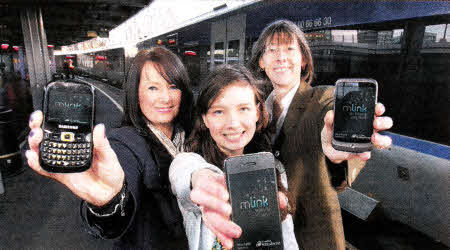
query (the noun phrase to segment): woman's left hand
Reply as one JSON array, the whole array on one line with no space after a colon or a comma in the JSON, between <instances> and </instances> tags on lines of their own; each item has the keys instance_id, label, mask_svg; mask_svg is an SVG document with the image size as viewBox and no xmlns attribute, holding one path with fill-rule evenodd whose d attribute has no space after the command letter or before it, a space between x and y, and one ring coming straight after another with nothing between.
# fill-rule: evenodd
<instances>
[{"instance_id":1,"label":"woman's left hand","mask_svg":"<svg viewBox=\"0 0 450 250\"><path fill-rule=\"evenodd\" d=\"M322 148L324 153L329 160L337 164L349 159L358 158L366 162L372 156L370 151L359 153L354 153L339 151L333 148L331 144L332 138L333 129L334 111L330 109L327 113L324 118L324 126L321 132L321 138ZM371 141L374 147L381 149L388 147L392 144L392 139L388 136L384 136L378 133L378 131L386 130L391 128L393 124L392 118L385 116L380 116L385 112L385 108L383 104L377 103L375 107L375 118L373 123L374 129L374 133L372 134Z\"/></svg>"}]
</instances>

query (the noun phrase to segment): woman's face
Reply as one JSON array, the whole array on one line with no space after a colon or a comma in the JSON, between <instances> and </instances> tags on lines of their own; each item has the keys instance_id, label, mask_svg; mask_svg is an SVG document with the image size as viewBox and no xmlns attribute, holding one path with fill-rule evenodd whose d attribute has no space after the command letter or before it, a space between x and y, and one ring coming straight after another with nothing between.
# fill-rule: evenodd
<instances>
[{"instance_id":1,"label":"woman's face","mask_svg":"<svg viewBox=\"0 0 450 250\"><path fill-rule=\"evenodd\" d=\"M275 88L281 88L290 90L293 87L300 82L302 59L301 51L296 37L292 34L292 39L288 39L288 35L282 33L280 34L276 34L266 42L265 51L262 57L260 58L259 63L260 68L263 69Z\"/></svg>"},{"instance_id":2,"label":"woman's face","mask_svg":"<svg viewBox=\"0 0 450 250\"><path fill-rule=\"evenodd\" d=\"M175 119L178 114L181 101L181 91L175 84L170 84L160 75L152 62L146 62L143 67L140 78L140 82L138 91L140 108L145 117L156 127L163 131L168 128L171 128L173 120Z\"/></svg>"},{"instance_id":3,"label":"woman's face","mask_svg":"<svg viewBox=\"0 0 450 250\"><path fill-rule=\"evenodd\" d=\"M249 86L239 82L235 82L223 89L209 108L206 114L202 116L204 122L217 146L225 155L229 157L243 154L245 146L250 142L254 135L256 128L256 124L259 117L258 105L256 104L255 95L253 89Z\"/></svg>"}]
</instances>

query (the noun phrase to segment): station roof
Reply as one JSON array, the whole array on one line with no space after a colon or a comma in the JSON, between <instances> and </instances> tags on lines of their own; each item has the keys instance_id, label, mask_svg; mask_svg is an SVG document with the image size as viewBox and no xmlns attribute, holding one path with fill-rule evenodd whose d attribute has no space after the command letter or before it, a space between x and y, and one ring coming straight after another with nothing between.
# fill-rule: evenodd
<instances>
[{"instance_id":1,"label":"station roof","mask_svg":"<svg viewBox=\"0 0 450 250\"><path fill-rule=\"evenodd\" d=\"M153 1L151 0L53 0L0 0L0 43L9 43L15 45L19 45L23 44L23 38L20 11L30 7L37 7L41 8L43 21L47 39L47 43L57 46L68 45L91 39L94 34L104 37L108 36L108 32L132 16Z\"/></svg>"}]
</instances>

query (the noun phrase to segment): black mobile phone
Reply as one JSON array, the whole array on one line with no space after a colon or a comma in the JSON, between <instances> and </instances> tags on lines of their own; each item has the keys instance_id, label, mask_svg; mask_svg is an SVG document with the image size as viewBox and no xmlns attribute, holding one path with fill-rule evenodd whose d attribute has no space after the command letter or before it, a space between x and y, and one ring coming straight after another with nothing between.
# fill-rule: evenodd
<instances>
[{"instance_id":1,"label":"black mobile phone","mask_svg":"<svg viewBox=\"0 0 450 250\"><path fill-rule=\"evenodd\" d=\"M83 83L64 81L57 81L49 84L45 87L43 108L44 118L42 125L43 133L43 139L40 145L40 163L42 168L48 172L61 173L66 173L81 172L89 169L92 161L92 151L93 147L92 136L94 121L94 87Z\"/></svg>"},{"instance_id":2,"label":"black mobile phone","mask_svg":"<svg viewBox=\"0 0 450 250\"><path fill-rule=\"evenodd\" d=\"M336 150L351 152L363 152L372 150L371 137L373 133L373 123L375 115L375 107L377 100L378 83L374 79L359 78L353 79L338 79L335 86L334 119L332 145Z\"/></svg>"},{"instance_id":3,"label":"black mobile phone","mask_svg":"<svg viewBox=\"0 0 450 250\"><path fill-rule=\"evenodd\" d=\"M226 174L226 178L232 209L231 219L242 228L242 236L234 241L234 249L283 249L280 211L278 201L278 193L276 173L274 156L270 153L266 152L249 154L226 159L224 163Z\"/></svg>"}]
</instances>

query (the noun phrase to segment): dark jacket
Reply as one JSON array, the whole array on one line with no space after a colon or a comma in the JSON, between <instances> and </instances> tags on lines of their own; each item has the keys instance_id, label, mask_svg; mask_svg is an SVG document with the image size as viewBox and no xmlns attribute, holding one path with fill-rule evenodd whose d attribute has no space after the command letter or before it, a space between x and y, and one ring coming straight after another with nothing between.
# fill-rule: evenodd
<instances>
[{"instance_id":1,"label":"dark jacket","mask_svg":"<svg viewBox=\"0 0 450 250\"><path fill-rule=\"evenodd\" d=\"M290 105L281 131L274 145L275 155L279 155L279 159L285 166L288 179L289 191L289 198L296 208L294 216L294 226L296 237L300 247L304 249L345 249L345 241L339 202L336 191L331 184L331 175L329 170L331 163L328 164L321 146L321 132L324 123L323 119L327 111L333 108L333 87L312 87L302 82ZM337 166L339 170L344 170L344 166Z\"/></svg>"},{"instance_id":2,"label":"dark jacket","mask_svg":"<svg viewBox=\"0 0 450 250\"><path fill-rule=\"evenodd\" d=\"M122 127L111 132L108 138L112 148L116 154L125 173L129 197L125 206L125 217L118 213L110 218L99 218L89 212L84 205L82 214L86 219L87 228L95 235L107 239L116 239L115 247L122 249L187 249L187 241L183 227L183 220L175 198L171 192L168 177L168 172L172 157L165 151L150 149L146 138L139 135L133 127Z\"/></svg>"}]
</instances>

